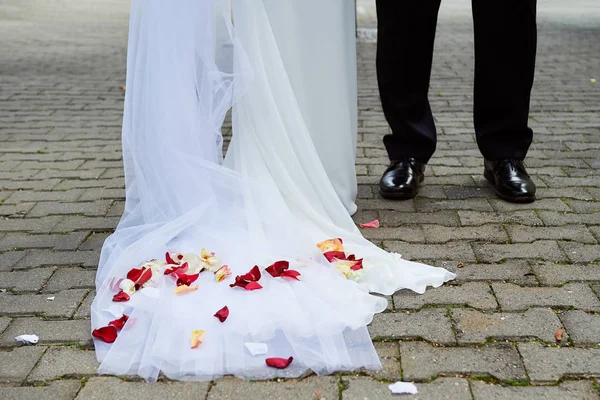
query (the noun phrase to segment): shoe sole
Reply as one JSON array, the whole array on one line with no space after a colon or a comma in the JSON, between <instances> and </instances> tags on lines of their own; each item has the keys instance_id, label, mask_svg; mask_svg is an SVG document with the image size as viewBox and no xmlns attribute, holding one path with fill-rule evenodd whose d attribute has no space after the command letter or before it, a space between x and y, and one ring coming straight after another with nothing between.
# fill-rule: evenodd
<instances>
[{"instance_id":1,"label":"shoe sole","mask_svg":"<svg viewBox=\"0 0 600 400\"><path fill-rule=\"evenodd\" d=\"M382 197L386 199L395 200L406 200L414 198L418 193L418 189L415 194L393 193L384 193L380 188L379 192ZM419 179L419 183L422 183L424 180L424 175Z\"/></svg>"},{"instance_id":2,"label":"shoe sole","mask_svg":"<svg viewBox=\"0 0 600 400\"><path fill-rule=\"evenodd\" d=\"M535 195L527 197L513 197L507 196L499 192L496 187L496 183L494 175L485 168L483 175L494 187L495 192L498 197L506 201L514 203L530 203L535 201L536 199Z\"/></svg>"}]
</instances>

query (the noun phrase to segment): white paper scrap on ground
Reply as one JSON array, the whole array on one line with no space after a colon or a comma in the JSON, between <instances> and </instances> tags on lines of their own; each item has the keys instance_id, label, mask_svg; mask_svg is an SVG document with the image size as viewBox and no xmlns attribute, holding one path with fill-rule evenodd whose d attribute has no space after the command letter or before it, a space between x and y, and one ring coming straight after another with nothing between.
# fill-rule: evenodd
<instances>
[{"instance_id":1,"label":"white paper scrap on ground","mask_svg":"<svg viewBox=\"0 0 600 400\"><path fill-rule=\"evenodd\" d=\"M39 336L32 334L26 334L15 337L16 342L17 341L26 344L37 344L39 340Z\"/></svg>"},{"instance_id":2,"label":"white paper scrap on ground","mask_svg":"<svg viewBox=\"0 0 600 400\"><path fill-rule=\"evenodd\" d=\"M50 296L52 297L47 297L47 300L53 301L55 298L55 296Z\"/></svg>"},{"instance_id":3,"label":"white paper scrap on ground","mask_svg":"<svg viewBox=\"0 0 600 400\"><path fill-rule=\"evenodd\" d=\"M417 392L417 387L413 384L409 382L397 382L389 386L389 388L393 394L416 394Z\"/></svg>"},{"instance_id":4,"label":"white paper scrap on ground","mask_svg":"<svg viewBox=\"0 0 600 400\"><path fill-rule=\"evenodd\" d=\"M246 341L245 346L251 354L253 356L265 354L268 352L268 347L266 343L259 343L247 342Z\"/></svg>"}]
</instances>

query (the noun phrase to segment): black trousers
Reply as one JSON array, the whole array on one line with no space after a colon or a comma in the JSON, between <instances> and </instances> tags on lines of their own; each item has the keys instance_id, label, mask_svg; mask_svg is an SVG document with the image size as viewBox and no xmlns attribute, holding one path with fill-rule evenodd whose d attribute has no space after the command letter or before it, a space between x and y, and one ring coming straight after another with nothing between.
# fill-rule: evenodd
<instances>
[{"instance_id":1,"label":"black trousers","mask_svg":"<svg viewBox=\"0 0 600 400\"><path fill-rule=\"evenodd\" d=\"M492 160L508 158L523 160L531 143L533 134L528 125L530 96L534 75L537 35L536 20L536 0L472 0L475 40L474 126L478 145L483 157ZM440 0L377 0L378 31L377 70L380 94L384 113L393 133L384 137L384 142L391 161L410 156L426 163L435 151L436 143L436 130L428 98L434 42Z\"/></svg>"}]
</instances>

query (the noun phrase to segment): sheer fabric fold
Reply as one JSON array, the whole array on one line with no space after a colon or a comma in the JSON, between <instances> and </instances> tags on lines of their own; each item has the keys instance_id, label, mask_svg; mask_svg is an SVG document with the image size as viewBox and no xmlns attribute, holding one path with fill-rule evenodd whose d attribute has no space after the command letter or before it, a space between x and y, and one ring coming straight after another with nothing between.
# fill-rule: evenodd
<instances>
[{"instance_id":1,"label":"sheer fabric fold","mask_svg":"<svg viewBox=\"0 0 600 400\"><path fill-rule=\"evenodd\" d=\"M126 207L119 225L103 246L96 282L97 296L92 305L93 330L125 314L130 317L112 345L95 339L101 374L136 374L148 380L156 380L160 372L173 379L208 380L227 374L256 379L299 376L309 369L321 374L360 368L380 368L380 364L366 328L375 313L385 310L387 301L368 292L390 294L403 287L422 293L428 285L437 286L454 277L448 271L402 260L400 256L383 251L362 237L337 195L318 156L288 78L262 0L233 0L231 10L228 0L132 0L123 131L123 147L126 181ZM232 277L218 284L211 272L200 273L197 291L179 296L173 293L174 283L163 275L122 303L113 302L114 282L147 260L165 258L165 252L195 253L207 248L231 268L233 276L244 274L257 264L262 268L261 290L249 291L229 287ZM359 283L347 279L324 258L315 243L336 237L343 238L347 251L365 259L365 276ZM301 281L271 277L263 268L279 260L286 260L303 275ZM233 105L233 137L225 161L221 166L221 128L226 112ZM265 357L295 357L288 369L278 370L266 366ZM199 348L190 348L190 332L200 329L207 333ZM266 343L268 354L254 356L247 350L246 343ZM212 315L226 305L230 311L230 317L223 323Z\"/></svg>"}]
</instances>

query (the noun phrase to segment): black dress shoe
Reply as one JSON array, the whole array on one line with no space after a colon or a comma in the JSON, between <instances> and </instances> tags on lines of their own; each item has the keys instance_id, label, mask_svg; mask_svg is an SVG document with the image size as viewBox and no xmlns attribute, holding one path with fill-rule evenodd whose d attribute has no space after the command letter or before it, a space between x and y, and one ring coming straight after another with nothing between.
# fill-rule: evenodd
<instances>
[{"instance_id":1,"label":"black dress shoe","mask_svg":"<svg viewBox=\"0 0 600 400\"><path fill-rule=\"evenodd\" d=\"M424 179L425 164L415 160L414 158L407 158L402 160L393 161L381 178L379 185L381 194L384 198L393 199L407 199L414 198L418 192L419 185Z\"/></svg>"},{"instance_id":2,"label":"black dress shoe","mask_svg":"<svg viewBox=\"0 0 600 400\"><path fill-rule=\"evenodd\" d=\"M521 160L505 159L496 161L484 160L484 177L495 186L495 192L500 198L510 202L521 203L527 203L535 201L536 186L529 176L522 161Z\"/></svg>"}]
</instances>

